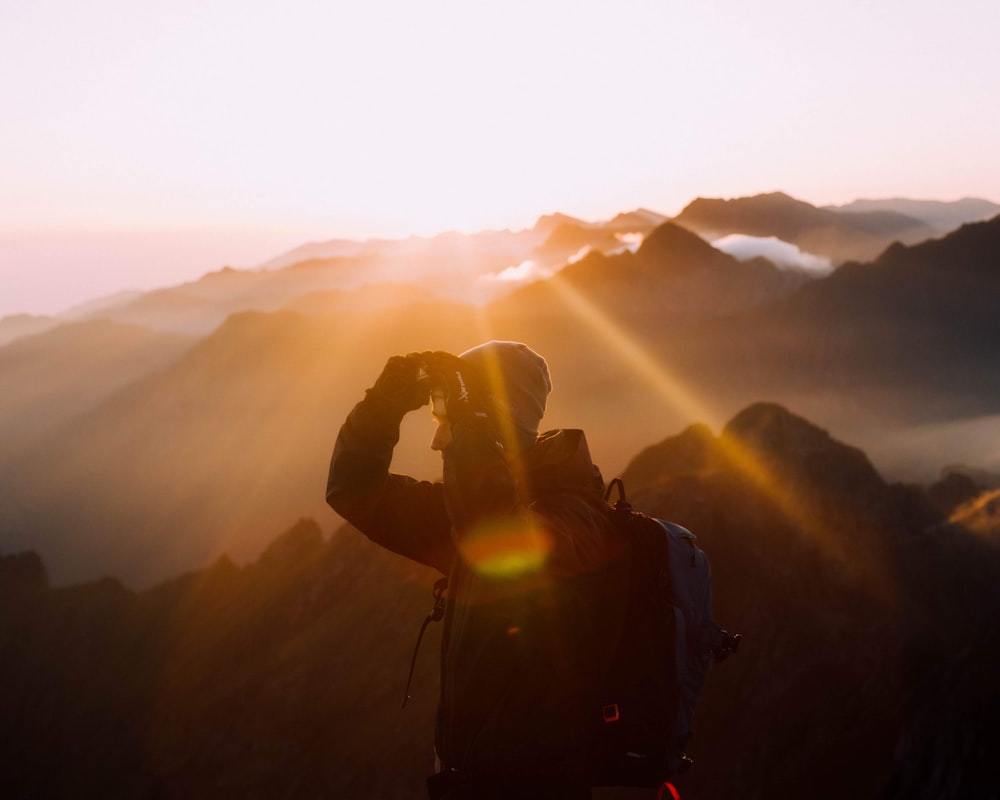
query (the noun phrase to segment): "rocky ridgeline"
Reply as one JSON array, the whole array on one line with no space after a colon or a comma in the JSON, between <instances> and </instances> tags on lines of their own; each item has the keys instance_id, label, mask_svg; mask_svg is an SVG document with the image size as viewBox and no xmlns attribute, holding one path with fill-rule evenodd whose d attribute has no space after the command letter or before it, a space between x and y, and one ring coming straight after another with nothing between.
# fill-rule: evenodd
<instances>
[{"instance_id":1,"label":"rocky ridgeline","mask_svg":"<svg viewBox=\"0 0 1000 800\"><path fill-rule=\"evenodd\" d=\"M638 454L623 475L634 505L692 528L714 562L716 617L747 638L738 656L712 672L699 710L692 771L676 781L685 797L843 798L985 797L987 756L996 751L997 671L1000 556L989 538L963 529L949 518L980 495L974 483L949 479L929 490L886 484L863 454L776 404L756 404L737 415L718 436L697 425ZM430 746L437 689L435 625L421 651L410 707L399 710L414 637L428 606L433 573L378 549L348 527L325 539L315 522L302 520L245 567L223 559L208 568L136 593L112 580L53 589L37 556L18 554L0 557L0 716L0 788L6 796L419 798L432 763Z\"/></svg>"}]
</instances>

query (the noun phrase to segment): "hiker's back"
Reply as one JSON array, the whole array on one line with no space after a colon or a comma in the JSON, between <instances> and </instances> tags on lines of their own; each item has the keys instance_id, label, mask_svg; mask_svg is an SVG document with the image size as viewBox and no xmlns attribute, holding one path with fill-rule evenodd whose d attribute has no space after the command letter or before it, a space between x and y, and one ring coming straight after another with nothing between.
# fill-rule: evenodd
<instances>
[{"instance_id":1,"label":"hiker's back","mask_svg":"<svg viewBox=\"0 0 1000 800\"><path fill-rule=\"evenodd\" d=\"M614 652L611 668L602 681L599 703L595 704L593 752L594 785L658 786L691 764L683 749L692 735L694 710L710 664L737 649L741 637L728 635L712 618L711 571L707 555L698 548L694 534L681 526L634 511L627 502L620 480L609 485L608 495L617 487L621 497L608 513L623 544L622 573L627 577L626 612L617 630L608 629L608 641Z\"/></svg>"}]
</instances>

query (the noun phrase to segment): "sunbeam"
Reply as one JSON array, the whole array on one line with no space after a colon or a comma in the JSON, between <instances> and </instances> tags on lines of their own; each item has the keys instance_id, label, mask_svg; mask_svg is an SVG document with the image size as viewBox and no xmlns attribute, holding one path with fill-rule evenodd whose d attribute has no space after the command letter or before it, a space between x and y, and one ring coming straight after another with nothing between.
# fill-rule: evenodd
<instances>
[{"instance_id":1,"label":"sunbeam","mask_svg":"<svg viewBox=\"0 0 1000 800\"><path fill-rule=\"evenodd\" d=\"M717 427L722 421L720 415L691 392L673 375L615 322L579 291L557 276L548 283L558 294L560 299L586 324L596 330L603 340L609 343L657 392L669 405L679 411L686 419L703 421Z\"/></svg>"},{"instance_id":2,"label":"sunbeam","mask_svg":"<svg viewBox=\"0 0 1000 800\"><path fill-rule=\"evenodd\" d=\"M822 549L827 557L856 574L860 573L874 578L872 585L882 587L889 591L893 582L887 579L882 564L860 564L852 556L842 532L835 531L811 509L808 501L800 497L744 444L731 436L720 436L717 440L723 456L730 466L760 489L790 521ZM599 333L669 405L692 421L703 421L716 429L721 429L722 419L714 409L695 395L618 324L575 288L557 277L549 282L561 301L576 314L579 319Z\"/></svg>"}]
</instances>

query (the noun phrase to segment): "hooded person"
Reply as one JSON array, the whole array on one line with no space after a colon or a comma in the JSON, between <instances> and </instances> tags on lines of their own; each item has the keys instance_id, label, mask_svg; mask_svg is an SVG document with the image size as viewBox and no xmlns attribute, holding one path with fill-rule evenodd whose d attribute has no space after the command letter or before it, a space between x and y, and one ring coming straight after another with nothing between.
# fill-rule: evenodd
<instances>
[{"instance_id":1,"label":"hooded person","mask_svg":"<svg viewBox=\"0 0 1000 800\"><path fill-rule=\"evenodd\" d=\"M490 404L498 413L506 416L505 422L510 425L508 438L517 449L525 451L534 446L545 410L547 398L552 388L548 365L541 356L524 344L506 341L491 341L466 351L459 356L460 360L470 365L485 383Z\"/></svg>"},{"instance_id":2,"label":"hooded person","mask_svg":"<svg viewBox=\"0 0 1000 800\"><path fill-rule=\"evenodd\" d=\"M441 688L435 742L440 768L429 782L432 797L456 800L495 798L570 800L590 797L588 769L589 704L607 652L596 623L607 601L587 581L615 559L614 535L603 501L603 484L580 430L538 431L552 386L546 360L522 343L491 341L456 356L438 351L393 357L341 427L330 463L327 502L367 537L390 550L434 568L448 577L441 656ZM443 453L443 480L435 483L389 472L403 416L431 402L439 425L431 446Z\"/></svg>"}]
</instances>

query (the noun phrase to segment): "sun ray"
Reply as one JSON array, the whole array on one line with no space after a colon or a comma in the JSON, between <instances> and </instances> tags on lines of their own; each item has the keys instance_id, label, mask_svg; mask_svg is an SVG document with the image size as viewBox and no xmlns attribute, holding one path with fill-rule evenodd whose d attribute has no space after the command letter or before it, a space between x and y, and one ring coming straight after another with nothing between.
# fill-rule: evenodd
<instances>
[{"instance_id":1,"label":"sun ray","mask_svg":"<svg viewBox=\"0 0 1000 800\"><path fill-rule=\"evenodd\" d=\"M720 415L705 402L698 398L612 319L582 293L557 276L549 282L560 298L582 321L597 331L603 340L610 344L659 395L671 406L679 411L685 418L717 426L722 422Z\"/></svg>"},{"instance_id":2,"label":"sun ray","mask_svg":"<svg viewBox=\"0 0 1000 800\"><path fill-rule=\"evenodd\" d=\"M893 583L885 572L884 565L877 563L859 564L850 549L843 534L818 516L805 498L801 497L764 463L744 444L730 436L720 436L717 440L723 456L731 467L750 481L798 528L837 563L856 574L866 574L872 585L886 592L885 599L892 599L891 588ZM716 429L722 428L722 420L707 402L700 399L616 322L566 281L557 277L549 282L561 300L585 323L597 331L657 392L667 403L691 420L704 422Z\"/></svg>"}]
</instances>

